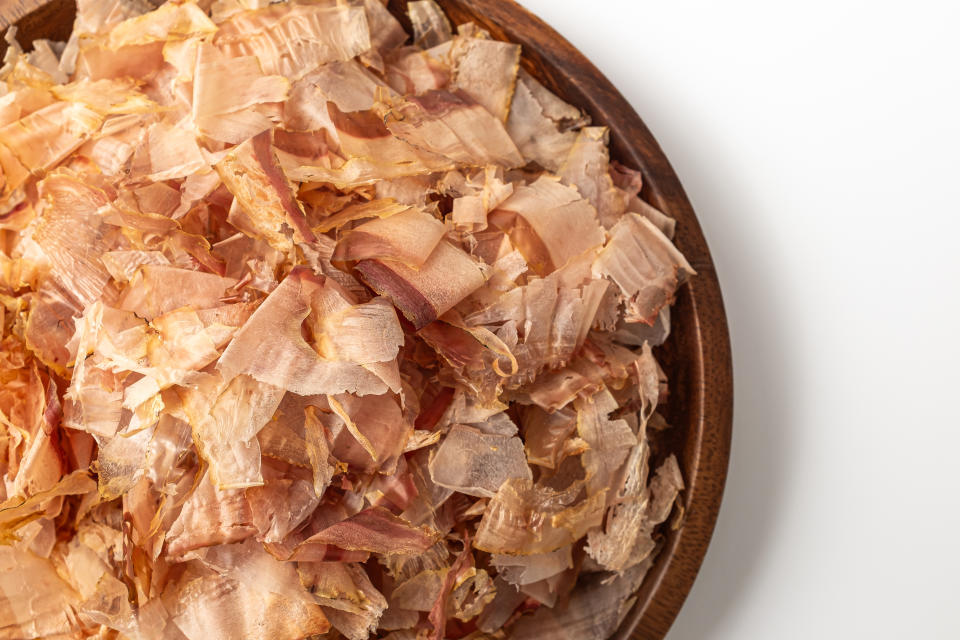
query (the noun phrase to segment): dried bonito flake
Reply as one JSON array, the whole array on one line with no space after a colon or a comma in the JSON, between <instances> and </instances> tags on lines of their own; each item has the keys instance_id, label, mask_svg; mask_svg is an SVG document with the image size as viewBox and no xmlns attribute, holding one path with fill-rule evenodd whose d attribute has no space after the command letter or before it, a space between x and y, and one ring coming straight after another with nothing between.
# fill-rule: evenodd
<instances>
[{"instance_id":1,"label":"dried bonito flake","mask_svg":"<svg viewBox=\"0 0 960 640\"><path fill-rule=\"evenodd\" d=\"M609 159L608 133L520 68L520 46L497 41L475 24L453 26L434 0L409 2L410 35L381 0L172 0L157 8L139 0L79 1L74 32L67 43L38 42L25 54L11 37L0 87L0 637L213 639L603 637L617 625L655 556L684 486L680 463L656 446L667 382L652 352L670 333L669 305L693 269L673 245L674 221L639 198L642 176Z\"/></svg>"}]
</instances>

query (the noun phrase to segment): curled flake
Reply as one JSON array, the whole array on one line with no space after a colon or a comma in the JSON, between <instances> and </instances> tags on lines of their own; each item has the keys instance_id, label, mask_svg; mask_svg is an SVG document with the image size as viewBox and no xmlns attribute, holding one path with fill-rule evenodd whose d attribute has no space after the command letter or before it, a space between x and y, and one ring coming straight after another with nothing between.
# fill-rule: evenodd
<instances>
[{"instance_id":1,"label":"curled flake","mask_svg":"<svg viewBox=\"0 0 960 640\"><path fill-rule=\"evenodd\" d=\"M383 218L378 218L362 224L347 232L341 237L333 256L334 261L355 261L374 259L401 263L413 269L419 270L429 258L445 234L444 225L437 219L424 212L413 209L408 210Z\"/></svg>"},{"instance_id":2,"label":"curled flake","mask_svg":"<svg viewBox=\"0 0 960 640\"><path fill-rule=\"evenodd\" d=\"M441 241L418 271L401 263L379 260L365 260L358 263L356 268L371 288L390 299L393 303L416 328L422 328L443 314L484 284L485 278L478 264L467 254L447 241Z\"/></svg>"}]
</instances>

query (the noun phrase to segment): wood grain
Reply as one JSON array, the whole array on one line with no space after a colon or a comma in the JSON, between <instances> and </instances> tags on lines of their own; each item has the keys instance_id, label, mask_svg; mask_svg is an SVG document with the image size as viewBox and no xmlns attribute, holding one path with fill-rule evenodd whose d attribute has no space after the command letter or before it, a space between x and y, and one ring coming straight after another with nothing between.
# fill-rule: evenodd
<instances>
[{"instance_id":1,"label":"wood grain","mask_svg":"<svg viewBox=\"0 0 960 640\"><path fill-rule=\"evenodd\" d=\"M658 455L674 452L678 456L687 486L681 499L686 513L681 527L669 532L656 563L638 593L636 601L614 640L658 640L664 637L677 615L695 579L709 543L720 506L729 458L732 423L732 367L727 325L718 279L701 228L676 174L649 130L620 93L579 51L539 19L511 0L438 0L456 25L473 20L499 38L522 44L524 67L559 95L589 113L595 122L610 127L612 155L621 162L644 172L643 197L678 221L676 243L699 274L680 290L672 317L674 334L656 354L669 377L671 391L665 414L673 426ZM19 41L26 47L35 38L65 39L69 35L75 9L73 0L0 0L0 27L17 20ZM406 0L389 0L391 9L401 16Z\"/></svg>"}]
</instances>

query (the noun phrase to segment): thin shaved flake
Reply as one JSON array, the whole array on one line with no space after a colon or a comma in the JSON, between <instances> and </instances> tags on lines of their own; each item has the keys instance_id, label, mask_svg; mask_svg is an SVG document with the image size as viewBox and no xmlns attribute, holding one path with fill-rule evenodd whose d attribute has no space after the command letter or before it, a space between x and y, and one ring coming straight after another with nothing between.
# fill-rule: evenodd
<instances>
[{"instance_id":1,"label":"thin shaved flake","mask_svg":"<svg viewBox=\"0 0 960 640\"><path fill-rule=\"evenodd\" d=\"M450 567L446 574L438 596L427 617L429 621L433 626L433 632L430 640L443 640L446 628L448 606L454 596L453 589L465 576L464 574L472 569L474 561L470 545L469 534L464 537L464 548Z\"/></svg>"},{"instance_id":2,"label":"thin shaved flake","mask_svg":"<svg viewBox=\"0 0 960 640\"><path fill-rule=\"evenodd\" d=\"M319 505L319 498L311 484L308 470L279 461L266 458L261 469L264 484L247 488L246 499L250 505L254 524L258 531L258 539L267 544L281 544L306 522Z\"/></svg>"},{"instance_id":3,"label":"thin shaved flake","mask_svg":"<svg viewBox=\"0 0 960 640\"><path fill-rule=\"evenodd\" d=\"M371 201L349 205L343 209L325 218L314 228L316 232L323 233L345 226L350 223L377 218L384 219L411 210L410 205L399 203L391 198L379 198Z\"/></svg>"},{"instance_id":4,"label":"thin shaved flake","mask_svg":"<svg viewBox=\"0 0 960 640\"><path fill-rule=\"evenodd\" d=\"M441 241L418 271L401 263L383 260L365 260L358 263L356 268L370 287L390 299L393 303L417 329L422 328L446 312L484 284L485 278L479 264L463 251L447 241Z\"/></svg>"},{"instance_id":5,"label":"thin shaved flake","mask_svg":"<svg viewBox=\"0 0 960 640\"><path fill-rule=\"evenodd\" d=\"M148 320L182 307L189 306L195 309L207 309L221 305L228 289L235 285L237 281L231 278L225 278L216 274L156 264L144 264L133 274L118 301L118 308L129 311L135 311Z\"/></svg>"},{"instance_id":6,"label":"thin shaved flake","mask_svg":"<svg viewBox=\"0 0 960 640\"><path fill-rule=\"evenodd\" d=\"M521 69L519 73L506 124L507 131L518 147L526 160L536 162L546 170L557 171L575 143L577 135L574 129L586 120L576 108L562 101L530 75Z\"/></svg>"},{"instance_id":7,"label":"thin shaved flake","mask_svg":"<svg viewBox=\"0 0 960 640\"><path fill-rule=\"evenodd\" d=\"M671 454L655 472L655 476L651 482L650 487L652 498L648 515L649 521L654 525L664 522L668 518L679 493L685 488L682 476L676 456Z\"/></svg>"},{"instance_id":8,"label":"thin shaved flake","mask_svg":"<svg viewBox=\"0 0 960 640\"><path fill-rule=\"evenodd\" d=\"M613 571L623 571L644 558L632 558L632 551L637 544L646 541L653 542L649 538L653 528L644 528L644 516L649 506L649 496L646 489L648 468L649 447L644 440L633 448L626 462L624 478L617 495L617 503L612 507L604 529L588 532L587 553L605 569Z\"/></svg>"},{"instance_id":9,"label":"thin shaved flake","mask_svg":"<svg viewBox=\"0 0 960 640\"><path fill-rule=\"evenodd\" d=\"M396 357L405 338L394 307L384 298L377 297L368 302L353 306L348 306L328 313L323 316L321 327L322 332L318 339L317 345L319 353L328 359L351 362L363 365L392 361Z\"/></svg>"},{"instance_id":10,"label":"thin shaved flake","mask_svg":"<svg viewBox=\"0 0 960 640\"><path fill-rule=\"evenodd\" d=\"M254 237L263 235L274 249L283 252L290 251L294 242L309 242L316 239L305 220L302 206L295 196L293 188L278 164L272 145L273 137L272 129L257 135L231 151L216 167L222 181L234 196L238 205L237 210L230 212L234 226Z\"/></svg>"},{"instance_id":11,"label":"thin shaved flake","mask_svg":"<svg viewBox=\"0 0 960 640\"><path fill-rule=\"evenodd\" d=\"M333 256L333 261L358 261L368 259L377 259L394 262L399 262L414 269L420 269L429 258L433 251L444 236L446 231L443 223L425 212L412 208L391 216L375 219L360 225L342 235Z\"/></svg>"},{"instance_id":12,"label":"thin shaved flake","mask_svg":"<svg viewBox=\"0 0 960 640\"><path fill-rule=\"evenodd\" d=\"M532 615L521 618L510 636L515 640L538 640L544 637L560 640L579 640L583 638L607 638L614 632L631 609L635 598L631 597L652 565L643 563L608 582L605 573L588 574L575 591L566 607L560 611L547 607L541 607Z\"/></svg>"},{"instance_id":13,"label":"thin shaved flake","mask_svg":"<svg viewBox=\"0 0 960 640\"><path fill-rule=\"evenodd\" d=\"M407 11L414 30L413 36L415 44L425 48L430 48L448 41L452 38L452 29L449 21L440 7L432 0L415 0L407 4Z\"/></svg>"},{"instance_id":14,"label":"thin shaved flake","mask_svg":"<svg viewBox=\"0 0 960 640\"><path fill-rule=\"evenodd\" d=\"M58 575L53 563L30 552L3 545L0 549L0 592L4 593L1 600L5 614L1 623L0 632L9 637L34 638L53 637L61 634L68 637L79 632L80 623L74 612L79 605L79 595Z\"/></svg>"},{"instance_id":15,"label":"thin shaved flake","mask_svg":"<svg viewBox=\"0 0 960 640\"><path fill-rule=\"evenodd\" d=\"M103 116L158 112L160 106L143 94L137 82L130 78L94 80L83 79L67 84L52 87L51 92L55 97L66 102L81 103Z\"/></svg>"},{"instance_id":16,"label":"thin shaved flake","mask_svg":"<svg viewBox=\"0 0 960 640\"><path fill-rule=\"evenodd\" d=\"M553 552L575 541L601 523L606 501L606 489L577 504L571 504L571 496L534 484L528 479L515 478L505 481L487 507L477 531L473 547L491 553L513 555L526 555Z\"/></svg>"},{"instance_id":17,"label":"thin shaved flake","mask_svg":"<svg viewBox=\"0 0 960 640\"><path fill-rule=\"evenodd\" d=\"M597 211L598 219L605 228L609 229L617 222L629 206L629 194L615 186L610 171L608 143L609 131L606 127L585 127L579 131L574 144L559 170L559 175L565 183L576 187L583 197L591 203Z\"/></svg>"},{"instance_id":18,"label":"thin shaved flake","mask_svg":"<svg viewBox=\"0 0 960 640\"><path fill-rule=\"evenodd\" d=\"M488 434L464 425L454 425L438 448L430 463L430 472L434 483L468 495L493 498L501 485L510 478L525 478L532 481L532 475L526 461L521 440L515 436Z\"/></svg>"},{"instance_id":19,"label":"thin shaved flake","mask_svg":"<svg viewBox=\"0 0 960 640\"><path fill-rule=\"evenodd\" d=\"M171 556L180 556L189 551L217 545L241 541L255 534L257 530L253 523L253 516L243 491L238 489L218 490L209 474L204 473L198 480L195 486L183 505L177 518L168 526L167 539L167 550Z\"/></svg>"},{"instance_id":20,"label":"thin shaved flake","mask_svg":"<svg viewBox=\"0 0 960 640\"><path fill-rule=\"evenodd\" d=\"M178 597L172 604L171 618L183 636L189 640L203 640L238 637L260 640L309 637L326 633L330 626L321 609L312 602L308 592L297 583L294 567L269 559L273 564L247 572L235 577L192 567L182 574L174 587ZM237 561L243 561L242 555Z\"/></svg>"},{"instance_id":21,"label":"thin shaved flake","mask_svg":"<svg viewBox=\"0 0 960 640\"><path fill-rule=\"evenodd\" d=\"M671 303L677 289L684 278L695 273L692 267L666 236L648 220L636 214L628 213L611 229L609 241L597 257L593 267L594 272L608 277L617 284L626 307L626 320L653 325L661 309Z\"/></svg>"},{"instance_id":22,"label":"thin shaved flake","mask_svg":"<svg viewBox=\"0 0 960 640\"><path fill-rule=\"evenodd\" d=\"M56 83L63 84L67 82L67 74L60 69L59 53L63 49L64 43L55 42L45 39L33 40L33 51L27 54L26 58L28 63L37 69L48 75Z\"/></svg>"},{"instance_id":23,"label":"thin shaved flake","mask_svg":"<svg viewBox=\"0 0 960 640\"><path fill-rule=\"evenodd\" d=\"M115 51L130 45L140 45L158 41L165 41L213 34L217 28L202 9L192 2L170 2L151 12L125 20L112 28L106 41L106 47Z\"/></svg>"},{"instance_id":24,"label":"thin shaved flake","mask_svg":"<svg viewBox=\"0 0 960 640\"><path fill-rule=\"evenodd\" d=\"M303 444L312 470L313 487L315 495L320 499L328 487L335 472L335 468L331 461L330 446L325 428L322 421L318 419L316 407L309 406L305 408Z\"/></svg>"},{"instance_id":25,"label":"thin shaved flake","mask_svg":"<svg viewBox=\"0 0 960 640\"><path fill-rule=\"evenodd\" d=\"M644 445L635 449L627 463L627 471L618 495L619 501L611 508L605 529L588 533L587 553L607 570L622 571L648 560L656 545L653 538L655 528L669 517L679 493L684 487L676 457L671 454L657 470L653 479L647 482L648 464L648 448Z\"/></svg>"},{"instance_id":26,"label":"thin shaved flake","mask_svg":"<svg viewBox=\"0 0 960 640\"><path fill-rule=\"evenodd\" d=\"M215 45L228 57L256 56L265 72L295 79L325 63L348 60L370 49L371 45L370 34L364 7L333 2L301 3L297 2L288 6L273 4L262 9L238 13L223 22L213 40Z\"/></svg>"},{"instance_id":27,"label":"thin shaved flake","mask_svg":"<svg viewBox=\"0 0 960 640\"><path fill-rule=\"evenodd\" d=\"M212 141L234 144L242 143L259 134L270 132L272 125L272 120L269 114L270 110L266 107L256 106L220 115L204 118L198 121L198 125L202 134Z\"/></svg>"},{"instance_id":28,"label":"thin shaved flake","mask_svg":"<svg viewBox=\"0 0 960 640\"><path fill-rule=\"evenodd\" d=\"M672 218L650 204L635 195L630 200L628 204L628 210L638 214L647 219L663 233L666 237L672 241L674 237L676 228L676 220Z\"/></svg>"},{"instance_id":29,"label":"thin shaved flake","mask_svg":"<svg viewBox=\"0 0 960 640\"><path fill-rule=\"evenodd\" d=\"M282 76L264 74L256 57L250 56L227 58L217 55L216 50L201 47L193 87L193 117L202 123L204 119L236 112L260 104L285 101L290 90L290 82Z\"/></svg>"},{"instance_id":30,"label":"thin shaved flake","mask_svg":"<svg viewBox=\"0 0 960 640\"><path fill-rule=\"evenodd\" d=\"M275 105L287 99L290 91L290 82L284 76L264 74L256 57L250 56L235 58L225 58L212 45L200 44L196 56L197 61L193 85L192 116L200 133L214 140L236 144L240 143L261 132L272 129L273 124L269 116L269 105Z\"/></svg>"},{"instance_id":31,"label":"thin shaved flake","mask_svg":"<svg viewBox=\"0 0 960 640\"><path fill-rule=\"evenodd\" d=\"M372 47L383 55L407 42L408 36L402 25L387 8L382 0L364 0L363 4L365 9L369 28Z\"/></svg>"},{"instance_id":32,"label":"thin shaved flake","mask_svg":"<svg viewBox=\"0 0 960 640\"><path fill-rule=\"evenodd\" d=\"M387 601L370 581L361 565L351 563L329 562L317 562L313 563L299 563L298 571L302 582L307 586L313 597L321 606L333 626L350 640L365 640L376 631L380 619L387 607Z\"/></svg>"},{"instance_id":33,"label":"thin shaved flake","mask_svg":"<svg viewBox=\"0 0 960 640\"><path fill-rule=\"evenodd\" d=\"M10 542L17 539L16 532L22 526L38 516L42 512L54 506L59 512L60 499L64 496L69 496L89 493L96 489L96 484L86 471L79 470L63 477L52 487L29 496L16 495L9 498L0 505L0 539Z\"/></svg>"},{"instance_id":34,"label":"thin shaved flake","mask_svg":"<svg viewBox=\"0 0 960 640\"><path fill-rule=\"evenodd\" d=\"M332 101L341 112L349 112L369 110L375 105L379 93L388 89L376 76L355 60L326 63L293 83L289 97L284 105L284 120L287 127L293 130L306 131L326 129L335 134L335 127L327 106Z\"/></svg>"},{"instance_id":35,"label":"thin shaved flake","mask_svg":"<svg viewBox=\"0 0 960 640\"><path fill-rule=\"evenodd\" d=\"M607 283L597 279L577 288L561 286L560 271L546 278L529 280L529 284L511 289L496 301L467 316L466 325L473 327L512 327L517 335L509 337L510 349L517 363L512 375L519 381L528 381L545 368L554 368L567 364L583 344L596 312L595 305Z\"/></svg>"},{"instance_id":36,"label":"thin shaved flake","mask_svg":"<svg viewBox=\"0 0 960 640\"><path fill-rule=\"evenodd\" d=\"M284 394L283 390L271 385L258 383L248 376L239 375L226 384L215 382L207 387L185 392L189 399L185 407L190 416L199 453L210 465L210 479L220 489L234 489L263 485L260 466L261 458L257 434L273 416Z\"/></svg>"},{"instance_id":37,"label":"thin shaved flake","mask_svg":"<svg viewBox=\"0 0 960 640\"><path fill-rule=\"evenodd\" d=\"M582 456L583 465L587 475L587 487L589 492L595 494L606 490L627 458L631 450L637 443L637 437L626 421L621 419L611 420L609 416L617 407L617 403L608 390L604 389L590 398L578 399L575 403L577 411L577 432L590 448Z\"/></svg>"},{"instance_id":38,"label":"thin shaved flake","mask_svg":"<svg viewBox=\"0 0 960 640\"><path fill-rule=\"evenodd\" d=\"M594 206L582 199L576 190L548 177L541 177L531 185L518 187L513 194L499 205L497 211L504 227L508 230L511 240L523 255L530 268L540 275L546 275L564 266L570 261L589 251L596 251L604 244L605 238L603 230L598 223Z\"/></svg>"},{"instance_id":39,"label":"thin shaved flake","mask_svg":"<svg viewBox=\"0 0 960 640\"><path fill-rule=\"evenodd\" d=\"M347 394L327 397L332 413L339 418L345 428L340 429L332 428L333 433L331 453L334 458L347 464L351 467L369 472L379 470L388 473L394 472L410 431L410 426L404 417L401 408L391 394L358 396Z\"/></svg>"},{"instance_id":40,"label":"thin shaved flake","mask_svg":"<svg viewBox=\"0 0 960 640\"><path fill-rule=\"evenodd\" d=\"M451 85L462 90L494 116L502 122L506 122L509 114L518 72L521 52L519 45L480 38L458 38L455 42L451 54L456 61Z\"/></svg>"},{"instance_id":41,"label":"thin shaved flake","mask_svg":"<svg viewBox=\"0 0 960 640\"><path fill-rule=\"evenodd\" d=\"M553 469L557 467L564 452L564 447L570 436L576 429L576 416L570 409L561 409L550 414L536 406L527 407L523 417L524 438L526 452L530 463Z\"/></svg>"},{"instance_id":42,"label":"thin shaved flake","mask_svg":"<svg viewBox=\"0 0 960 640\"><path fill-rule=\"evenodd\" d=\"M464 90L446 91L436 90L391 103L385 115L386 126L394 136L415 146L451 159L460 165L471 166L499 165L509 168L523 165L522 156L504 128L502 122L476 102Z\"/></svg>"},{"instance_id":43,"label":"thin shaved flake","mask_svg":"<svg viewBox=\"0 0 960 640\"><path fill-rule=\"evenodd\" d=\"M186 124L173 125L159 121L148 129L143 145L136 150L133 160L133 170L151 181L160 181L187 177L196 173L208 165L197 143L195 135Z\"/></svg>"},{"instance_id":44,"label":"thin shaved flake","mask_svg":"<svg viewBox=\"0 0 960 640\"><path fill-rule=\"evenodd\" d=\"M264 8L272 4L272 0L213 0L210 4L210 9L211 19L218 24L222 23L232 16L239 13Z\"/></svg>"},{"instance_id":45,"label":"thin shaved flake","mask_svg":"<svg viewBox=\"0 0 960 640\"><path fill-rule=\"evenodd\" d=\"M105 252L101 258L102 262L112 278L118 282L128 282L138 271L139 267L147 265L171 266L168 258L160 251L120 250Z\"/></svg>"},{"instance_id":46,"label":"thin shaved flake","mask_svg":"<svg viewBox=\"0 0 960 640\"><path fill-rule=\"evenodd\" d=\"M0 128L0 168L3 172L4 182L2 197L8 199L27 181L31 174L36 174L52 169L94 134L104 121L99 114L82 103L56 102L26 116L20 120Z\"/></svg>"},{"instance_id":47,"label":"thin shaved flake","mask_svg":"<svg viewBox=\"0 0 960 640\"><path fill-rule=\"evenodd\" d=\"M59 371L64 371L70 359L70 352L64 347L73 335L76 318L82 315L85 306L92 303L102 295L110 276L98 258L109 247L98 210L107 203L107 196L102 190L84 183L74 174L59 170L41 182L38 189L43 201L32 237L50 264L50 270L31 299L25 330L26 343L44 363Z\"/></svg>"},{"instance_id":48,"label":"thin shaved flake","mask_svg":"<svg viewBox=\"0 0 960 640\"><path fill-rule=\"evenodd\" d=\"M391 605L405 610L426 612L430 610L440 594L448 569L426 570L401 583L396 587L391 595Z\"/></svg>"},{"instance_id":49,"label":"thin shaved flake","mask_svg":"<svg viewBox=\"0 0 960 640\"><path fill-rule=\"evenodd\" d=\"M308 164L299 160L292 154L285 152L278 153L285 171L291 179L303 181L331 183L342 188L354 187L373 183L379 180L423 175L453 169L457 161L426 148L420 148L409 142L394 136L384 123L382 115L373 109L353 112L342 111L332 102L328 102L327 107L340 146L339 153L343 158L331 158L324 164Z\"/></svg>"},{"instance_id":50,"label":"thin shaved flake","mask_svg":"<svg viewBox=\"0 0 960 640\"><path fill-rule=\"evenodd\" d=\"M448 57L450 46L446 43L430 49L422 50L417 47L406 47L396 50L388 57L385 71L386 81L393 90L402 95L419 95L429 91L442 89L449 84L452 74L451 66Z\"/></svg>"},{"instance_id":51,"label":"thin shaved flake","mask_svg":"<svg viewBox=\"0 0 960 640\"><path fill-rule=\"evenodd\" d=\"M132 490L143 475L147 450L154 433L154 428L147 428L128 436L118 436L98 439L97 465L98 471L98 493L103 500L113 500Z\"/></svg>"},{"instance_id":52,"label":"thin shaved flake","mask_svg":"<svg viewBox=\"0 0 960 640\"><path fill-rule=\"evenodd\" d=\"M531 584L554 576L573 567L572 550L572 545L568 545L551 552L525 556L493 555L492 564L498 569L500 576L510 583L517 586Z\"/></svg>"},{"instance_id":53,"label":"thin shaved flake","mask_svg":"<svg viewBox=\"0 0 960 640\"><path fill-rule=\"evenodd\" d=\"M326 528L310 538L309 542L331 544L343 549L365 551L384 554L410 554L423 552L430 548L438 538L438 534L426 527L415 527L381 507L371 507L343 521Z\"/></svg>"},{"instance_id":54,"label":"thin shaved flake","mask_svg":"<svg viewBox=\"0 0 960 640\"><path fill-rule=\"evenodd\" d=\"M388 387L379 378L356 363L323 359L303 338L301 326L311 309L311 300L325 289L331 286L326 279L316 276L303 267L292 271L268 297L240 330L218 361L217 367L227 380L241 374L247 374L259 381L289 390L301 395L345 393L372 394L386 393Z\"/></svg>"},{"instance_id":55,"label":"thin shaved flake","mask_svg":"<svg viewBox=\"0 0 960 640\"><path fill-rule=\"evenodd\" d=\"M85 183L81 176L61 170L49 176L37 186L42 202L37 224L33 231L33 238L41 247L52 265L50 276L60 282L71 294L78 303L85 305L95 300L101 295L109 277L98 257L109 247L99 211L107 202L108 198L105 192L95 186Z\"/></svg>"}]
</instances>

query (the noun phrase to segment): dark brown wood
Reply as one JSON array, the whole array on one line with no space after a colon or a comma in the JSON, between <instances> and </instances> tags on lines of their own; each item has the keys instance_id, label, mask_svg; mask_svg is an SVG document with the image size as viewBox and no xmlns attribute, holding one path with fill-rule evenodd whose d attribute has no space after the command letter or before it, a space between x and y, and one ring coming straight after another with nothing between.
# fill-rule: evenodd
<instances>
[{"instance_id":1,"label":"dark brown wood","mask_svg":"<svg viewBox=\"0 0 960 640\"><path fill-rule=\"evenodd\" d=\"M579 51L539 19L511 0L438 0L456 25L474 20L498 38L522 44L525 68L565 99L583 109L598 123L610 127L613 156L624 164L642 170L644 177L643 197L678 221L676 244L699 274L680 290L673 314L673 335L657 354L669 377L671 391L665 415L674 427L662 447L677 454L687 486L682 498L685 514L681 528L669 532L656 562L637 595L637 601L613 639L618 640L658 640L664 637L677 615L695 579L709 543L720 506L729 458L732 424L732 369L728 330L718 279L700 226L676 174L654 138L635 111L616 89ZM73 0L0 0L0 27L6 26L5 19L18 19L18 40L27 48L32 40L42 38L64 39L70 34L75 8ZM391 8L401 13L405 0L390 0ZM22 12L38 5L43 5L26 15Z\"/></svg>"}]
</instances>

